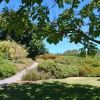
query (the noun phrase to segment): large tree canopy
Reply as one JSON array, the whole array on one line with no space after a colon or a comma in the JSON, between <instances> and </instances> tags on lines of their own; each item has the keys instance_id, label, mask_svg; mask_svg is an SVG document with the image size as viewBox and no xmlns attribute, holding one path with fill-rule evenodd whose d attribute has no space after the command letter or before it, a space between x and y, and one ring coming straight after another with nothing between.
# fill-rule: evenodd
<instances>
[{"instance_id":1,"label":"large tree canopy","mask_svg":"<svg viewBox=\"0 0 100 100\"><path fill-rule=\"evenodd\" d=\"M81 56L85 56L86 54L94 56L97 53L95 52L99 49L96 46L96 44L100 44L100 39L99 41L100 35L100 0L20 0L21 2L21 4L18 10L15 12L6 7L4 7L4 8L1 13L2 13L3 16L0 16L0 28L9 29L9 31L14 30L17 35L21 34L27 28L32 28L32 22L35 20L37 24L37 32L41 32L40 36L46 38L49 43L53 43L57 44L60 41L65 37L69 38L69 42L73 42L76 44L81 43L83 46L84 47L80 49L80 54ZM60 9L64 8L64 9L60 15L52 21L50 21L50 16L49 18L50 10L51 9L55 9L54 6L56 6ZM4 2L4 1L9 4L10 0L0 0L2 6L2 2ZM46 2L50 2L50 5L46 5L45 1ZM84 25L86 28L87 26L87 30L83 30ZM85 5L81 7L80 7L83 3ZM85 1L89 3L84 3Z\"/></svg>"}]
</instances>

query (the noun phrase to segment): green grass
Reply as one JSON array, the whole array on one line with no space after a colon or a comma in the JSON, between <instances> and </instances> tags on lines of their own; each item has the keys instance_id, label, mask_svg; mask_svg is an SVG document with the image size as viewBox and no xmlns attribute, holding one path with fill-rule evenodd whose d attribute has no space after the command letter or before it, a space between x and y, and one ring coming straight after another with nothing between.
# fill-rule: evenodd
<instances>
[{"instance_id":1,"label":"green grass","mask_svg":"<svg viewBox=\"0 0 100 100\"><path fill-rule=\"evenodd\" d=\"M26 83L20 84L16 83L18 84L12 84L11 86L3 87L5 88L0 88L0 100L100 100L100 87L98 87L90 85L74 84L70 84L62 82L56 81L51 81L51 82L35 83ZM97 78L97 81L100 82L100 78ZM90 80L92 79L91 77ZM60 81L62 81L61 79ZM95 79L96 81L96 78ZM84 79L83 80L84 82Z\"/></svg>"},{"instance_id":2,"label":"green grass","mask_svg":"<svg viewBox=\"0 0 100 100\"><path fill-rule=\"evenodd\" d=\"M60 79L56 79L53 81L58 81L71 84L75 84L88 85L96 86L100 87L100 77L68 77L70 78Z\"/></svg>"}]
</instances>

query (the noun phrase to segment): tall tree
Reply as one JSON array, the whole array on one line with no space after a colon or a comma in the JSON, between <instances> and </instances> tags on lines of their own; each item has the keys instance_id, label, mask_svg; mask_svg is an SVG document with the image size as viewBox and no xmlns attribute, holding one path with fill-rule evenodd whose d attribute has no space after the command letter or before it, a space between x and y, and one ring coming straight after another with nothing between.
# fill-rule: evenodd
<instances>
[{"instance_id":1,"label":"tall tree","mask_svg":"<svg viewBox=\"0 0 100 100\"><path fill-rule=\"evenodd\" d=\"M99 49L96 46L96 44L100 44L100 39L99 41L100 33L100 0L87 0L88 2L87 4L83 4L85 5L79 9L79 6L86 0L54 0L50 1L53 2L53 6L51 7L44 4L44 0L21 0L21 5L19 9L18 9L16 13L12 12L13 13L8 13L11 11L4 8L3 11L3 17L1 21L0 27L7 27L7 29L12 30L13 28L16 34L20 34L24 32L23 31L27 26L31 26L29 27L32 28L32 21L37 20L38 30L36 31L41 31L41 35L39 36L42 36L47 39L48 42L50 43L54 43L56 44L64 38L62 37L66 37L70 39L69 43L70 42L74 42L75 44L79 43L83 44L83 48L80 49L81 56L85 56L86 54L94 56L97 53L95 52ZM55 20L51 22L50 19L50 17L48 16L50 13L50 9L54 9L52 8L56 5L58 5L59 9L61 9L65 7L66 5L66 8ZM82 30L84 25L85 26L89 27L87 31ZM7 4L8 3L11 1L9 0L4 0ZM1 5L3 1L3 0L1 0ZM24 22L26 24L21 24ZM87 18L88 20L88 21L86 20ZM47 2L49 2L48 0Z\"/></svg>"}]
</instances>

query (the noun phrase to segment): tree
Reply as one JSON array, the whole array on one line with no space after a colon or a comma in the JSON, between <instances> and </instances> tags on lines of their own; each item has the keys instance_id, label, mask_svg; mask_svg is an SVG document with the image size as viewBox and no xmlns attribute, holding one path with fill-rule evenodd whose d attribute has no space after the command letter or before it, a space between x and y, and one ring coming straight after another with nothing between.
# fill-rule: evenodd
<instances>
[{"instance_id":1,"label":"tree","mask_svg":"<svg viewBox=\"0 0 100 100\"><path fill-rule=\"evenodd\" d=\"M1 52L5 54L7 59L9 59L10 58L14 60L14 62L17 62L18 59L26 57L28 53L26 51L22 46L14 42L6 41L1 41L0 44L0 52Z\"/></svg>"},{"instance_id":2,"label":"tree","mask_svg":"<svg viewBox=\"0 0 100 100\"><path fill-rule=\"evenodd\" d=\"M57 44L60 41L65 37L69 38L69 39L71 43L73 42L76 44L81 43L83 46L84 47L80 49L80 56L86 56L87 54L90 55L94 56L98 50L96 44L100 44L99 38L100 34L100 0L90 0L90 2L86 4L80 9L79 8L80 4L81 4L86 0L51 0L53 1L53 5L52 7L48 6L43 3L44 0L21 0L21 5L17 12L10 11L9 9L4 8L3 11L3 16L0 21L2 23L0 27L7 27L7 29L12 30L13 28L16 34L21 34L26 27L29 26L32 28L32 21L37 20L37 24L38 28L37 31L39 32L40 30L42 38L43 37L46 38L49 43L53 43ZM51 22L49 17L50 11L49 9L54 9L52 8L56 5L58 5L59 9L65 8L64 7L64 6L68 6L55 20ZM87 26L88 28L88 30L86 31L82 30L83 26ZM5 0L6 3L8 3L11 1L9 0ZM1 0L1 5L3 1L4 0ZM87 20L88 18L88 22ZM23 23L24 21L24 25Z\"/></svg>"},{"instance_id":3,"label":"tree","mask_svg":"<svg viewBox=\"0 0 100 100\"><path fill-rule=\"evenodd\" d=\"M27 48L28 53L29 53L28 57L32 57L30 58L35 59L36 56L42 54L48 54L49 53L48 49L45 48L45 44L42 42L42 38L41 40L40 37L35 34L33 34L32 37L33 39L29 42L29 46Z\"/></svg>"},{"instance_id":4,"label":"tree","mask_svg":"<svg viewBox=\"0 0 100 100\"><path fill-rule=\"evenodd\" d=\"M30 30L29 28L25 29L22 36L18 35L20 36L17 36L15 35L13 30L10 32L9 33L7 29L2 31L1 34L0 39L3 40L7 40L14 41L18 43L26 46L26 49L28 53L28 57L31 57L33 60L37 55L42 54L48 54L49 53L48 49L45 48L45 44L43 42L43 38L39 36L40 33L37 34L35 33L36 27L35 23L34 26L33 24L34 28ZM16 47L14 44L15 48L16 50ZM16 53L15 55L17 56Z\"/></svg>"}]
</instances>

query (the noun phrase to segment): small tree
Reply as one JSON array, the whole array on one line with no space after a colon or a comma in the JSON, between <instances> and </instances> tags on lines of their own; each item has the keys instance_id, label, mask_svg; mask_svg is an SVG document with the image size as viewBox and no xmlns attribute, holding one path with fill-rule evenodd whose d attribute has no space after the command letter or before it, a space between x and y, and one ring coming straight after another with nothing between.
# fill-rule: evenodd
<instances>
[{"instance_id":1,"label":"small tree","mask_svg":"<svg viewBox=\"0 0 100 100\"><path fill-rule=\"evenodd\" d=\"M45 48L45 44L40 40L39 40L33 39L35 40L31 40L29 44L29 48L28 46L27 50L29 53L29 55L27 55L33 59L38 55L43 54L48 54L49 53L48 49Z\"/></svg>"},{"instance_id":2,"label":"small tree","mask_svg":"<svg viewBox=\"0 0 100 100\"><path fill-rule=\"evenodd\" d=\"M0 41L0 51L6 55L8 59L9 58L11 58L15 61L13 62L17 62L17 60L21 58L26 57L27 53L28 54L24 48L20 45L15 42L6 41L2 41L1 43Z\"/></svg>"},{"instance_id":3,"label":"small tree","mask_svg":"<svg viewBox=\"0 0 100 100\"><path fill-rule=\"evenodd\" d=\"M26 57L28 53L25 51L27 50L23 49L25 48L20 45L14 42L11 43L11 49L12 47L13 51L11 55L11 58L13 58L15 63L16 62L17 62L18 59Z\"/></svg>"}]
</instances>

